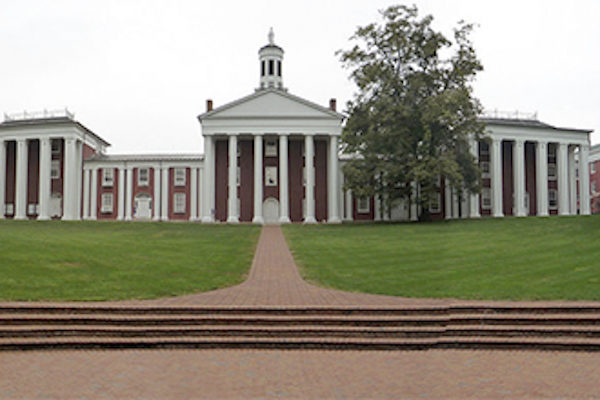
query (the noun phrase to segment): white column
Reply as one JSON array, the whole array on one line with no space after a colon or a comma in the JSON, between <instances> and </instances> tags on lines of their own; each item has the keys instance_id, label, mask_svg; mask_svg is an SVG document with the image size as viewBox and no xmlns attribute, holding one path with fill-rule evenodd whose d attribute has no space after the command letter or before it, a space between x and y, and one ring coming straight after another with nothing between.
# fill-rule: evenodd
<instances>
[{"instance_id":1,"label":"white column","mask_svg":"<svg viewBox=\"0 0 600 400\"><path fill-rule=\"evenodd\" d=\"M123 220L125 213L125 169L121 166L118 170L118 194L117 192L118 199L118 209L117 220Z\"/></svg>"},{"instance_id":2,"label":"white column","mask_svg":"<svg viewBox=\"0 0 600 400\"><path fill-rule=\"evenodd\" d=\"M448 179L445 179L444 201L445 205L445 219L451 219L452 217L452 200L450 183Z\"/></svg>"},{"instance_id":3,"label":"white column","mask_svg":"<svg viewBox=\"0 0 600 400\"><path fill-rule=\"evenodd\" d=\"M417 221L419 216L418 215L418 207L417 203L418 191L418 186L416 182L411 182L411 184L413 195L411 199L412 200L409 206L410 208L411 206L410 213L410 220L413 221Z\"/></svg>"},{"instance_id":4,"label":"white column","mask_svg":"<svg viewBox=\"0 0 600 400\"><path fill-rule=\"evenodd\" d=\"M83 219L87 221L90 217L90 176L91 172L90 169L86 169L82 172L84 173L83 196Z\"/></svg>"},{"instance_id":5,"label":"white column","mask_svg":"<svg viewBox=\"0 0 600 400\"><path fill-rule=\"evenodd\" d=\"M353 209L352 194L351 190L346 190L345 195L345 220L348 221L352 221L353 219Z\"/></svg>"},{"instance_id":6,"label":"white column","mask_svg":"<svg viewBox=\"0 0 600 400\"><path fill-rule=\"evenodd\" d=\"M547 158L547 142L536 142L536 188L537 210L537 216L549 216L548 207L548 181Z\"/></svg>"},{"instance_id":7,"label":"white column","mask_svg":"<svg viewBox=\"0 0 600 400\"><path fill-rule=\"evenodd\" d=\"M161 181L161 221L169 221L169 205L170 201L169 196L169 185L170 187L169 178L169 166L161 166L161 172L162 176Z\"/></svg>"},{"instance_id":8,"label":"white column","mask_svg":"<svg viewBox=\"0 0 600 400\"><path fill-rule=\"evenodd\" d=\"M329 153L329 162L328 195L329 202L328 209L328 223L341 223L340 215L338 206L339 206L338 194L339 186L338 176L339 172L338 143L338 136L334 135L330 136Z\"/></svg>"},{"instance_id":9,"label":"white column","mask_svg":"<svg viewBox=\"0 0 600 400\"><path fill-rule=\"evenodd\" d=\"M91 172L91 190L90 213L90 220L97 220L97 197L98 175L98 168L94 167Z\"/></svg>"},{"instance_id":10,"label":"white column","mask_svg":"<svg viewBox=\"0 0 600 400\"><path fill-rule=\"evenodd\" d=\"M27 218L27 197L28 175L28 144L26 139L19 139L17 142L16 169L16 181L15 204L15 210L14 219L19 220L23 220Z\"/></svg>"},{"instance_id":11,"label":"white column","mask_svg":"<svg viewBox=\"0 0 600 400\"><path fill-rule=\"evenodd\" d=\"M5 219L5 207L6 185L6 141L0 139L0 219Z\"/></svg>"},{"instance_id":12,"label":"white column","mask_svg":"<svg viewBox=\"0 0 600 400\"><path fill-rule=\"evenodd\" d=\"M527 216L527 212L525 209L525 168L524 159L525 155L524 150L524 140L516 140L513 145L513 165L514 187L514 204L513 208L515 216L522 217Z\"/></svg>"},{"instance_id":13,"label":"white column","mask_svg":"<svg viewBox=\"0 0 600 400\"><path fill-rule=\"evenodd\" d=\"M454 219L458 219L459 217L459 203L458 190L454 188L452 188L452 215Z\"/></svg>"},{"instance_id":14,"label":"white column","mask_svg":"<svg viewBox=\"0 0 600 400\"><path fill-rule=\"evenodd\" d=\"M567 151L568 145L565 143L558 143L557 162L557 180L559 201L558 208L558 215L569 215L569 196L568 173L568 156Z\"/></svg>"},{"instance_id":15,"label":"white column","mask_svg":"<svg viewBox=\"0 0 600 400\"><path fill-rule=\"evenodd\" d=\"M502 153L501 148L502 144L502 140L497 138L492 138L492 150L490 154L491 160L491 180L492 202L492 215L495 217L503 217L503 196L502 173Z\"/></svg>"},{"instance_id":16,"label":"white column","mask_svg":"<svg viewBox=\"0 0 600 400\"><path fill-rule=\"evenodd\" d=\"M263 224L264 221L262 213L263 199L263 138L261 134L255 134L254 139L254 214L252 222L256 224Z\"/></svg>"},{"instance_id":17,"label":"white column","mask_svg":"<svg viewBox=\"0 0 600 400\"><path fill-rule=\"evenodd\" d=\"M305 134L305 157L306 179L305 195L306 207L306 215L303 223L310 224L316 223L315 214L315 205L314 188L315 182L314 159L314 136L311 134Z\"/></svg>"},{"instance_id":18,"label":"white column","mask_svg":"<svg viewBox=\"0 0 600 400\"><path fill-rule=\"evenodd\" d=\"M202 200L203 208L202 222L206 223L210 223L214 222L214 176L214 138L211 136L204 136L204 151L203 182Z\"/></svg>"},{"instance_id":19,"label":"white column","mask_svg":"<svg viewBox=\"0 0 600 400\"><path fill-rule=\"evenodd\" d=\"M568 170L569 192L569 211L571 215L577 215L577 182L576 171L575 154L575 150L576 146L572 145L568 147Z\"/></svg>"},{"instance_id":20,"label":"white column","mask_svg":"<svg viewBox=\"0 0 600 400\"><path fill-rule=\"evenodd\" d=\"M160 165L158 164L153 166L154 174L154 187L153 204L154 212L153 221L160 221L161 207L161 172Z\"/></svg>"},{"instance_id":21,"label":"white column","mask_svg":"<svg viewBox=\"0 0 600 400\"><path fill-rule=\"evenodd\" d=\"M237 191L237 134L231 134L228 136L229 152L228 181L228 214L227 223L239 223L239 214L237 202L238 198Z\"/></svg>"},{"instance_id":22,"label":"white column","mask_svg":"<svg viewBox=\"0 0 600 400\"><path fill-rule=\"evenodd\" d=\"M125 198L126 204L125 211L126 209L125 220L128 221L132 221L132 213L133 191L133 167L127 167L126 174L127 172L126 181L126 185L127 183Z\"/></svg>"},{"instance_id":23,"label":"white column","mask_svg":"<svg viewBox=\"0 0 600 400\"><path fill-rule=\"evenodd\" d=\"M190 174L191 179L190 190L191 194L190 205L190 221L196 221L198 218L197 214L198 212L198 176L197 172L198 172L196 167L192 167Z\"/></svg>"},{"instance_id":24,"label":"white column","mask_svg":"<svg viewBox=\"0 0 600 400\"><path fill-rule=\"evenodd\" d=\"M472 193L469 197L469 208L470 206L469 215L470 218L477 218L481 217L480 210L480 197L479 193ZM473 138L470 142L470 152L474 159L478 166L479 164L479 142Z\"/></svg>"},{"instance_id":25,"label":"white column","mask_svg":"<svg viewBox=\"0 0 600 400\"><path fill-rule=\"evenodd\" d=\"M50 219L49 214L49 207L51 192L51 142L49 138L40 138L39 157L39 184L38 199L39 207L37 220L46 220Z\"/></svg>"},{"instance_id":26,"label":"white column","mask_svg":"<svg viewBox=\"0 0 600 400\"><path fill-rule=\"evenodd\" d=\"M77 191L79 187L77 180L77 152L76 139L72 138L67 138L65 141L64 168L63 187L63 220L73 220L77 219L77 204L76 204L78 196Z\"/></svg>"},{"instance_id":27,"label":"white column","mask_svg":"<svg viewBox=\"0 0 600 400\"><path fill-rule=\"evenodd\" d=\"M579 146L579 177L580 209L580 215L590 215L590 198L589 165L589 145L585 144Z\"/></svg>"},{"instance_id":28,"label":"white column","mask_svg":"<svg viewBox=\"0 0 600 400\"><path fill-rule=\"evenodd\" d=\"M82 187L83 183L83 142L77 140L76 145L76 164L77 162L76 175L77 188L76 191L76 219L82 219L82 205L83 201L82 197L83 193Z\"/></svg>"},{"instance_id":29,"label":"white column","mask_svg":"<svg viewBox=\"0 0 600 400\"><path fill-rule=\"evenodd\" d=\"M380 221L382 220L381 209L381 198L379 195L375 194L374 197L374 220L376 221Z\"/></svg>"},{"instance_id":30,"label":"white column","mask_svg":"<svg viewBox=\"0 0 600 400\"><path fill-rule=\"evenodd\" d=\"M279 155L279 190L280 214L279 223L290 223L289 212L289 185L288 162L288 136L286 132L279 135L279 144L280 148Z\"/></svg>"}]
</instances>

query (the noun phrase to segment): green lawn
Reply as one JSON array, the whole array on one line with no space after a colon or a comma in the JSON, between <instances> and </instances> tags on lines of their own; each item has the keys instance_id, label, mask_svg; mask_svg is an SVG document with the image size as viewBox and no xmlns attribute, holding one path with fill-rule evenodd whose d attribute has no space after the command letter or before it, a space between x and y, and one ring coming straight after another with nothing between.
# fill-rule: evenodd
<instances>
[{"instance_id":1,"label":"green lawn","mask_svg":"<svg viewBox=\"0 0 600 400\"><path fill-rule=\"evenodd\" d=\"M478 299L545 299L600 300L600 215L586 217L514 218L469 220L420 224L361 224L334 226L285 226L284 231L289 244L305 278L320 285L346 290L411 297Z\"/></svg>"},{"instance_id":2,"label":"green lawn","mask_svg":"<svg viewBox=\"0 0 600 400\"><path fill-rule=\"evenodd\" d=\"M221 225L209 226L185 223L149 223L30 221L2 220L0 224L0 300L108 300L154 298L200 292L240 283L250 268L260 229L253 226L229 226Z\"/></svg>"}]
</instances>

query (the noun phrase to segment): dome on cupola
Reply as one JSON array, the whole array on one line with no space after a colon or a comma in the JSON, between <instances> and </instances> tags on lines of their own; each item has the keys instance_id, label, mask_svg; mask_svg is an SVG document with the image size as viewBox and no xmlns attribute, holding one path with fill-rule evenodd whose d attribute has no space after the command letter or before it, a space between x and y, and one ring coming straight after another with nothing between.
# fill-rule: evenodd
<instances>
[{"instance_id":1,"label":"dome on cupola","mask_svg":"<svg viewBox=\"0 0 600 400\"><path fill-rule=\"evenodd\" d=\"M260 84L259 89L268 89L272 88L287 91L283 86L282 77L282 62L284 53L283 49L274 43L274 33L272 28L271 28L268 35L268 44L259 49Z\"/></svg>"}]
</instances>

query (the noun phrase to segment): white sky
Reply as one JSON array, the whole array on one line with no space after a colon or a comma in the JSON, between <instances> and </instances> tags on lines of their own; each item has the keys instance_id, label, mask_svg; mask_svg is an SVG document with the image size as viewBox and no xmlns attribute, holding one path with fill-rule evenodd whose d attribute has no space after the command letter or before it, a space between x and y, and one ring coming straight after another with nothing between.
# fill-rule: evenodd
<instances>
[{"instance_id":1,"label":"white sky","mask_svg":"<svg viewBox=\"0 0 600 400\"><path fill-rule=\"evenodd\" d=\"M290 92L325 106L331 97L338 98L338 109L343 109L355 89L333 52L351 47L349 39L357 27L378 20L378 11L396 2L379 0L330 0L188 1L66 0L28 1L0 0L0 112L8 113L67 107L76 114L75 118L111 143L110 153L198 153L202 151L201 129L196 116L205 111L205 99L212 98L217 107L253 92L259 82L258 49L266 43L269 26L275 29L275 42L285 50L283 73L284 84ZM472 38L485 69L477 78L475 94L487 109L537 111L540 120L558 126L594 129L592 144L600 141L600 0L557 1L545 0L498 1L416 0L421 15L434 14L434 26L449 35L459 19L480 24Z\"/></svg>"}]
</instances>

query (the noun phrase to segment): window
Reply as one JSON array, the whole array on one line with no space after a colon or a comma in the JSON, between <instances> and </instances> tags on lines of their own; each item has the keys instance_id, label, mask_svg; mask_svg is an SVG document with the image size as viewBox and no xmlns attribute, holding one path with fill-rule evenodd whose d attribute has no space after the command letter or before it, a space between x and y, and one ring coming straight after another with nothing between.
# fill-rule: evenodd
<instances>
[{"instance_id":1,"label":"window","mask_svg":"<svg viewBox=\"0 0 600 400\"><path fill-rule=\"evenodd\" d=\"M274 60L269 60L269 75L272 76L274 75Z\"/></svg>"},{"instance_id":2,"label":"window","mask_svg":"<svg viewBox=\"0 0 600 400\"><path fill-rule=\"evenodd\" d=\"M556 189L551 189L548 192L549 209L553 210L557 209L558 205L558 194Z\"/></svg>"},{"instance_id":3,"label":"window","mask_svg":"<svg viewBox=\"0 0 600 400\"><path fill-rule=\"evenodd\" d=\"M265 76L265 61L263 60L261 64L261 76Z\"/></svg>"},{"instance_id":4,"label":"window","mask_svg":"<svg viewBox=\"0 0 600 400\"><path fill-rule=\"evenodd\" d=\"M265 156L268 157L276 157L277 155L277 141L275 140L266 140L265 143Z\"/></svg>"},{"instance_id":5,"label":"window","mask_svg":"<svg viewBox=\"0 0 600 400\"><path fill-rule=\"evenodd\" d=\"M594 194L596 194L597 190L596 182L594 182L596 181L592 182L591 187L593 195Z\"/></svg>"},{"instance_id":6,"label":"window","mask_svg":"<svg viewBox=\"0 0 600 400\"><path fill-rule=\"evenodd\" d=\"M184 193L175 193L174 196L174 213L178 214L182 214L186 212L186 194Z\"/></svg>"},{"instance_id":7,"label":"window","mask_svg":"<svg viewBox=\"0 0 600 400\"><path fill-rule=\"evenodd\" d=\"M28 205L27 212L28 215L37 215L38 211L38 205L33 203L29 203Z\"/></svg>"},{"instance_id":8,"label":"window","mask_svg":"<svg viewBox=\"0 0 600 400\"><path fill-rule=\"evenodd\" d=\"M10 203L6 203L8 204L5 204L5 215L14 215L14 204Z\"/></svg>"},{"instance_id":9,"label":"window","mask_svg":"<svg viewBox=\"0 0 600 400\"><path fill-rule=\"evenodd\" d=\"M268 186L277 186L277 167L272 166L268 166L266 167L265 168L265 185Z\"/></svg>"},{"instance_id":10,"label":"window","mask_svg":"<svg viewBox=\"0 0 600 400\"><path fill-rule=\"evenodd\" d=\"M489 210L490 210L492 205L491 202L491 189L489 188L483 188L482 190L482 194L481 199L482 209Z\"/></svg>"},{"instance_id":11,"label":"window","mask_svg":"<svg viewBox=\"0 0 600 400\"><path fill-rule=\"evenodd\" d=\"M370 198L368 197L362 197L357 199L357 212L360 213L369 213L370 211Z\"/></svg>"},{"instance_id":12,"label":"window","mask_svg":"<svg viewBox=\"0 0 600 400\"><path fill-rule=\"evenodd\" d=\"M139 168L138 171L138 186L148 186L149 184L149 174L150 176L149 168Z\"/></svg>"},{"instance_id":13,"label":"window","mask_svg":"<svg viewBox=\"0 0 600 400\"><path fill-rule=\"evenodd\" d=\"M174 181L174 185L177 186L185 186L186 182L186 169L184 168L175 168L174 171L174 177L175 175Z\"/></svg>"},{"instance_id":14,"label":"window","mask_svg":"<svg viewBox=\"0 0 600 400\"><path fill-rule=\"evenodd\" d=\"M549 144L548 147L548 163L551 164L555 164L556 162L556 146L552 144Z\"/></svg>"},{"instance_id":15,"label":"window","mask_svg":"<svg viewBox=\"0 0 600 400\"><path fill-rule=\"evenodd\" d=\"M486 142L482 142L484 141L480 142L480 155L483 156L489 156L489 144Z\"/></svg>"},{"instance_id":16,"label":"window","mask_svg":"<svg viewBox=\"0 0 600 400\"><path fill-rule=\"evenodd\" d=\"M556 164L548 164L548 179L551 180L555 180L557 179L556 170Z\"/></svg>"},{"instance_id":17,"label":"window","mask_svg":"<svg viewBox=\"0 0 600 400\"><path fill-rule=\"evenodd\" d=\"M277 71L278 69L278 76L281 77L282 75L282 66L281 61L278 61L277 66L278 66Z\"/></svg>"},{"instance_id":18,"label":"window","mask_svg":"<svg viewBox=\"0 0 600 400\"><path fill-rule=\"evenodd\" d=\"M51 140L51 153L55 155L60 154L61 146L60 146L61 144L60 139L53 139L55 140Z\"/></svg>"},{"instance_id":19,"label":"window","mask_svg":"<svg viewBox=\"0 0 600 400\"><path fill-rule=\"evenodd\" d=\"M113 194L111 193L103 193L101 199L101 213L112 213L113 211Z\"/></svg>"},{"instance_id":20,"label":"window","mask_svg":"<svg viewBox=\"0 0 600 400\"><path fill-rule=\"evenodd\" d=\"M486 161L484 161L480 163L482 174L482 178L489 178L490 176L490 162Z\"/></svg>"},{"instance_id":21,"label":"window","mask_svg":"<svg viewBox=\"0 0 600 400\"><path fill-rule=\"evenodd\" d=\"M52 160L51 163L51 179L60 179L60 160Z\"/></svg>"},{"instance_id":22,"label":"window","mask_svg":"<svg viewBox=\"0 0 600 400\"><path fill-rule=\"evenodd\" d=\"M105 187L112 187L114 183L114 169L110 168L103 168L102 171L102 186Z\"/></svg>"},{"instance_id":23,"label":"window","mask_svg":"<svg viewBox=\"0 0 600 400\"><path fill-rule=\"evenodd\" d=\"M596 173L595 164L597 163L593 162L592 162L590 166L590 172L591 174L595 174Z\"/></svg>"},{"instance_id":24,"label":"window","mask_svg":"<svg viewBox=\"0 0 600 400\"><path fill-rule=\"evenodd\" d=\"M430 201L429 206L429 211L432 213L439 213L440 211L441 196L439 192L435 193Z\"/></svg>"}]
</instances>

